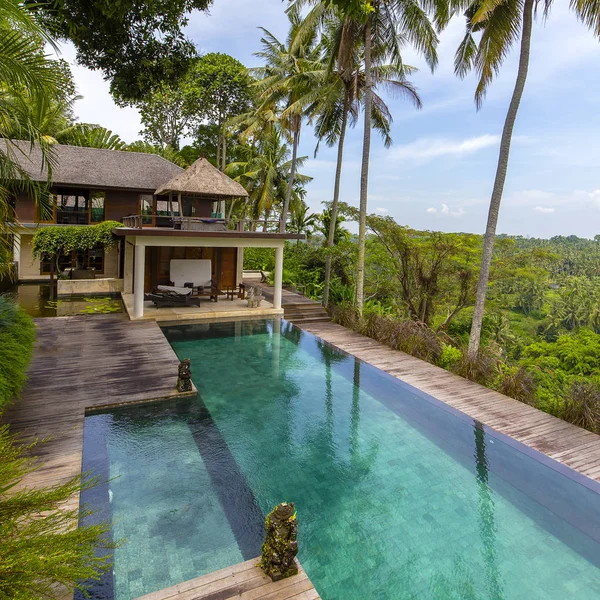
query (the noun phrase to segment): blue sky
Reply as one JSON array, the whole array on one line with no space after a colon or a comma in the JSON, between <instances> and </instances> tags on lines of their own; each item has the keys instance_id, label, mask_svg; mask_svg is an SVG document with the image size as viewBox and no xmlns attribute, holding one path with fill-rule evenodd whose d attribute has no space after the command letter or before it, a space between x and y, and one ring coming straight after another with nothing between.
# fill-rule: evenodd
<instances>
[{"instance_id":1,"label":"blue sky","mask_svg":"<svg viewBox=\"0 0 600 600\"><path fill-rule=\"evenodd\" d=\"M403 59L421 70L412 78L425 104L420 112L402 99L387 98L394 118L392 133L394 145L386 150L377 135L373 135L369 192L369 211L393 216L396 221L416 228L483 233L496 164L499 139L516 74L517 52L513 52L490 89L483 108L477 112L473 101L475 78L460 80L453 75L453 53L462 35L463 21L455 20L441 36L440 65L432 75L421 58L408 48ZM516 125L498 232L541 237L575 234L591 238L600 232L600 43L576 19L564 2L556 2L548 22L537 21L533 34L529 76ZM261 25L283 40L288 28L282 0L215 0L209 14L194 13L186 31L201 52L228 52L250 67L259 64L253 55L260 47ZM113 103L101 75L78 66L72 66L82 99L74 109L80 120L108 126L129 142L138 138L141 127L136 109L120 109ZM301 151L310 157L302 172L315 178L308 186L307 201L313 210L320 211L323 201L331 200L336 153L322 145L317 159L312 159L316 140L308 126L302 132ZM348 203L358 205L362 131L360 123L349 134L346 146L341 198ZM74 50L66 44L62 56L73 62Z\"/></svg>"}]
</instances>

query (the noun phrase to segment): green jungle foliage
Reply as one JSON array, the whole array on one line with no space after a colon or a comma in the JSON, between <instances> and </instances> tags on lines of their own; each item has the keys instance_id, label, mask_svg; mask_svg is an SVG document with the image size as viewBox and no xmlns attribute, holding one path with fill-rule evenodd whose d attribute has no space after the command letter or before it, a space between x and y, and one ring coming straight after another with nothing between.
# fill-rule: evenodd
<instances>
[{"instance_id":1,"label":"green jungle foliage","mask_svg":"<svg viewBox=\"0 0 600 600\"><path fill-rule=\"evenodd\" d=\"M22 479L37 468L36 461L29 455L36 445L22 446L9 433L7 425L0 426L0 598L23 600L61 599L67 596L66 590L85 589L83 583L73 583L97 580L110 566L108 550L115 546L104 538L109 528L106 524L77 527L79 519L90 515L88 511L77 508L66 509L64 503L83 490L97 484L93 478L82 483L81 477L77 477L62 485L48 488L16 488Z\"/></svg>"},{"instance_id":2,"label":"green jungle foliage","mask_svg":"<svg viewBox=\"0 0 600 600\"><path fill-rule=\"evenodd\" d=\"M35 337L35 327L31 318L17 305L5 297L0 296L0 413L11 400L18 395L26 380L26 371L31 359Z\"/></svg>"},{"instance_id":3,"label":"green jungle foliage","mask_svg":"<svg viewBox=\"0 0 600 600\"><path fill-rule=\"evenodd\" d=\"M46 227L37 229L33 237L32 245L34 256L38 257L47 256L55 256L59 254L64 254L74 251L83 251L100 246L106 248L110 247L117 243L118 239L113 235L112 230L118 227L123 227L123 224L115 221L106 221L96 225L63 227Z\"/></svg>"},{"instance_id":4,"label":"green jungle foliage","mask_svg":"<svg viewBox=\"0 0 600 600\"><path fill-rule=\"evenodd\" d=\"M483 330L482 349L476 362L467 360L465 351L470 331L481 237L468 234L450 234L415 230L397 225L392 219L371 215L367 220L371 232L366 243L365 302L363 319L359 319L353 309L356 245L351 236L341 240L332 248L327 250L318 222L322 215L317 217L313 235L308 242L288 242L284 260L284 284L320 301L323 290L325 257L328 252L332 254L331 315L339 323L536 407L594 431L600 430L600 410L595 403L600 390L600 238L587 240L571 236L542 240L499 236L495 251ZM245 251L244 268L271 271L274 265L273 250ZM352 210L342 207L345 216L354 218Z\"/></svg>"}]
</instances>

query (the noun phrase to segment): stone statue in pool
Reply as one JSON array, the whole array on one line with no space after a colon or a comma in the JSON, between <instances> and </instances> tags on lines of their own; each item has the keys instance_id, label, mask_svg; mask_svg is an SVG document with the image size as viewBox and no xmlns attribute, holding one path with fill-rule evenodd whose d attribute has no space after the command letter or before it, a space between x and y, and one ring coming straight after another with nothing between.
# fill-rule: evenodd
<instances>
[{"instance_id":1,"label":"stone statue in pool","mask_svg":"<svg viewBox=\"0 0 600 600\"><path fill-rule=\"evenodd\" d=\"M265 521L266 538L262 548L262 553L260 565L264 572L274 581L298 574L298 565L295 558L298 551L298 545L297 538L298 526L295 507L293 503L281 503L270 512Z\"/></svg>"},{"instance_id":2,"label":"stone statue in pool","mask_svg":"<svg viewBox=\"0 0 600 600\"><path fill-rule=\"evenodd\" d=\"M178 375L176 388L178 392L185 392L192 391L191 371L190 367L191 363L190 359L185 359L180 362L178 369Z\"/></svg>"}]
</instances>

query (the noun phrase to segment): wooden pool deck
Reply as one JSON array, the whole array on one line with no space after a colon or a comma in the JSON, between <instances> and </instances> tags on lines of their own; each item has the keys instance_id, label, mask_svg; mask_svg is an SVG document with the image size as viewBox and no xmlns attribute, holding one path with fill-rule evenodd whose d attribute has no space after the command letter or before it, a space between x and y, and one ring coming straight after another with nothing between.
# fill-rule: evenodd
<instances>
[{"instance_id":1,"label":"wooden pool deck","mask_svg":"<svg viewBox=\"0 0 600 600\"><path fill-rule=\"evenodd\" d=\"M588 477L600 481L600 436L494 391L399 351L394 350L374 340L334 323L307 323L299 326L339 348L415 387L503 434L543 453L559 462Z\"/></svg>"},{"instance_id":2,"label":"wooden pool deck","mask_svg":"<svg viewBox=\"0 0 600 600\"><path fill-rule=\"evenodd\" d=\"M266 576L258 566L259 558L250 560L165 589L142 596L138 600L287 600L320 600L319 595L301 566L298 575L273 583L270 578Z\"/></svg>"},{"instance_id":3,"label":"wooden pool deck","mask_svg":"<svg viewBox=\"0 0 600 600\"><path fill-rule=\"evenodd\" d=\"M14 402L2 419L11 425L11 431L21 435L25 439L50 439L36 447L35 454L40 458L41 468L28 476L23 484L32 487L63 483L81 472L84 417L87 408L161 398L179 395L175 389L179 361L157 324L153 322L130 322L125 315L95 315L36 319L37 341L32 362L28 372L28 382L19 401Z\"/></svg>"}]
</instances>

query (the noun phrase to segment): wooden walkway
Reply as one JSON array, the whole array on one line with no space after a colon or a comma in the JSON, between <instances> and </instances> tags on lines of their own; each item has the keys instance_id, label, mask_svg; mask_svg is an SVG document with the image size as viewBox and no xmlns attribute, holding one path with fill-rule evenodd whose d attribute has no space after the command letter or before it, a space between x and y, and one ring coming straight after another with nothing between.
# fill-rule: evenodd
<instances>
[{"instance_id":1,"label":"wooden walkway","mask_svg":"<svg viewBox=\"0 0 600 600\"><path fill-rule=\"evenodd\" d=\"M306 323L301 327L335 346L384 371L461 411L476 420L568 466L578 472L600 482L600 436L559 419L548 414L404 353L392 349L372 339L333 323Z\"/></svg>"},{"instance_id":2,"label":"wooden walkway","mask_svg":"<svg viewBox=\"0 0 600 600\"><path fill-rule=\"evenodd\" d=\"M37 341L33 359L28 372L29 379L20 400L15 402L3 416L3 420L11 425L11 431L22 435L24 439L51 439L36 446L35 453L40 459L41 468L28 476L22 484L32 487L62 483L81 472L84 417L86 408L160 398L178 395L175 389L179 361L167 340L155 322L131 322L123 315L95 315L36 319Z\"/></svg>"},{"instance_id":3,"label":"wooden walkway","mask_svg":"<svg viewBox=\"0 0 600 600\"><path fill-rule=\"evenodd\" d=\"M195 579L141 597L136 600L227 600L231 599L246 600L319 600L320 597L301 566L298 575L273 583L270 578L264 574L258 566L259 557L231 567L217 571Z\"/></svg>"}]
</instances>

